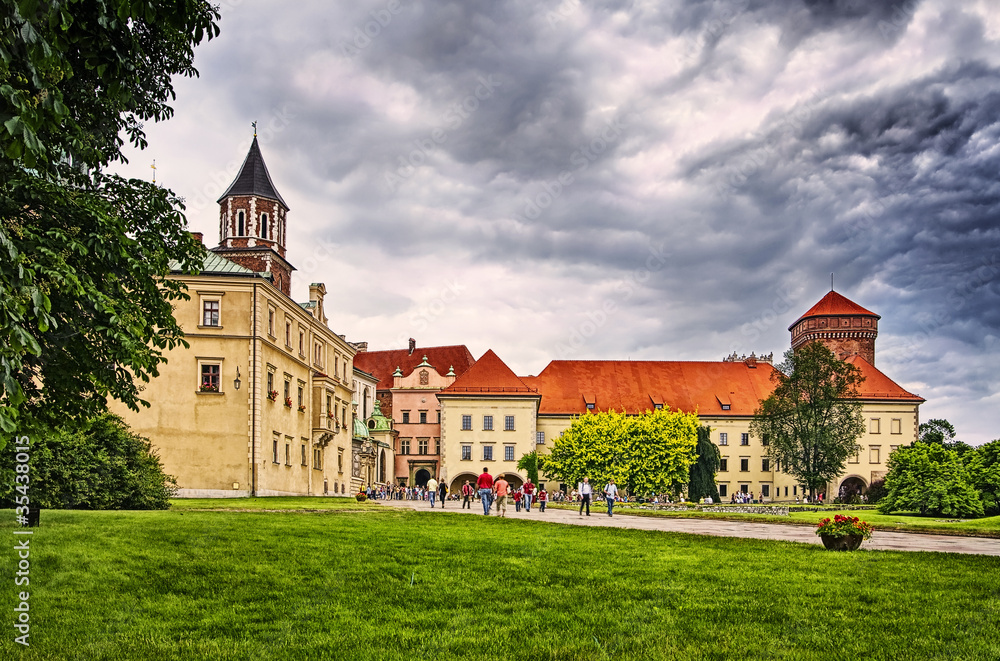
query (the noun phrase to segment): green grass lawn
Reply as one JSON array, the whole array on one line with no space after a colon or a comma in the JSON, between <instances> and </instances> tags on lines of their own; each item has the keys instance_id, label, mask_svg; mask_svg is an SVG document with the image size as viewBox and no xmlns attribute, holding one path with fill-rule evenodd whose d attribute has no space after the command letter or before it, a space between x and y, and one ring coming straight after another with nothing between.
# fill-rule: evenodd
<instances>
[{"instance_id":1,"label":"green grass lawn","mask_svg":"<svg viewBox=\"0 0 1000 661\"><path fill-rule=\"evenodd\" d=\"M616 513L631 515L684 518L700 518L767 523L778 523L815 526L821 519L839 514L857 517L874 525L876 530L907 532L918 532L967 536L1000 537L1000 516L955 521L944 517L924 516L909 512L884 515L875 510L847 510L804 512L792 512L787 516L687 511L674 512L663 510L646 510L631 506L616 506ZM549 507L564 509L579 509L571 503L549 504ZM599 501L596 506L603 505Z\"/></svg>"},{"instance_id":2,"label":"green grass lawn","mask_svg":"<svg viewBox=\"0 0 1000 661\"><path fill-rule=\"evenodd\" d=\"M172 510L186 511L191 510L305 510L309 511L330 510L343 510L362 511L378 507L370 501L358 502L354 496L348 497L257 497L214 499L174 499L170 501Z\"/></svg>"},{"instance_id":3,"label":"green grass lawn","mask_svg":"<svg viewBox=\"0 0 1000 661\"><path fill-rule=\"evenodd\" d=\"M606 659L1000 659L1000 557L886 552L830 553L817 546L631 530L581 527L371 507L367 511L295 512L204 511L188 500L182 508L160 512L47 511L31 540L31 647L21 650L8 623L0 647L1 659L150 659L155 661L211 659L487 659L491 660ZM12 512L0 519L0 535L4 535L2 608L10 624L15 593ZM262 510L276 509L277 499L262 499Z\"/></svg>"}]
</instances>

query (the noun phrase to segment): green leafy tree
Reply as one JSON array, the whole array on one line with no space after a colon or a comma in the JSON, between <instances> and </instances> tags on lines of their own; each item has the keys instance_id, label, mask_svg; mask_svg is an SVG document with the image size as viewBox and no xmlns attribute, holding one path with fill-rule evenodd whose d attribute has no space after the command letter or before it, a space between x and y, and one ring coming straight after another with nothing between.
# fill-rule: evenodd
<instances>
[{"instance_id":1,"label":"green leafy tree","mask_svg":"<svg viewBox=\"0 0 1000 661\"><path fill-rule=\"evenodd\" d=\"M861 450L856 440L864 433L864 423L857 391L864 378L856 367L839 359L820 342L813 342L785 353L784 361L772 375L776 387L772 394L761 402L750 425L750 433L769 440L767 455L780 464L783 471L808 488L812 496L842 473L848 459Z\"/></svg>"},{"instance_id":2,"label":"green leafy tree","mask_svg":"<svg viewBox=\"0 0 1000 661\"><path fill-rule=\"evenodd\" d=\"M973 486L978 492L983 505L985 515L989 516L1000 515L1000 438L978 447L971 455L966 455L966 461Z\"/></svg>"},{"instance_id":3,"label":"green leafy tree","mask_svg":"<svg viewBox=\"0 0 1000 661\"><path fill-rule=\"evenodd\" d=\"M697 460L690 468L690 475L688 491L689 499L696 502L705 497L712 497L714 502L720 502L720 497L715 479L721 464L721 455L719 449L711 440L711 428L703 426L698 428L698 439L696 448Z\"/></svg>"},{"instance_id":4,"label":"green leafy tree","mask_svg":"<svg viewBox=\"0 0 1000 661\"><path fill-rule=\"evenodd\" d=\"M537 485L539 482L539 475L540 463L537 451L533 451L523 455L517 462L517 468L526 472L529 481Z\"/></svg>"},{"instance_id":5,"label":"green leafy tree","mask_svg":"<svg viewBox=\"0 0 1000 661\"><path fill-rule=\"evenodd\" d=\"M909 447L901 446L890 455L887 463L888 471L885 478L885 494L878 506L880 512L887 513L898 511L916 511L926 515L968 517L983 515L983 505L977 492L971 483L969 472L956 451L936 443L916 443Z\"/></svg>"},{"instance_id":6,"label":"green leafy tree","mask_svg":"<svg viewBox=\"0 0 1000 661\"><path fill-rule=\"evenodd\" d=\"M614 411L583 415L574 419L571 425L555 442L550 454L544 458L543 469L548 477L574 485L587 476L598 488L612 478L630 493L644 495L654 493L677 492L688 482L690 465L696 460L695 451L700 423L696 414L671 412L667 408L639 415L631 415Z\"/></svg>"},{"instance_id":7,"label":"green leafy tree","mask_svg":"<svg viewBox=\"0 0 1000 661\"><path fill-rule=\"evenodd\" d=\"M922 443L937 444L956 451L962 458L974 451L973 447L961 441L956 438L956 431L953 425L945 419L932 419L918 426L918 441Z\"/></svg>"},{"instance_id":8,"label":"green leafy tree","mask_svg":"<svg viewBox=\"0 0 1000 661\"><path fill-rule=\"evenodd\" d=\"M148 440L132 432L120 417L109 414L104 414L74 429L51 429L31 435L29 458L30 502L33 506L58 509L166 509L176 489L176 479L164 474L163 466ZM2 452L0 456L0 507L12 507L18 495L14 473L15 452Z\"/></svg>"},{"instance_id":9,"label":"green leafy tree","mask_svg":"<svg viewBox=\"0 0 1000 661\"><path fill-rule=\"evenodd\" d=\"M52 2L2 0L0 19L0 431L12 432L22 414L22 429L33 418L88 419L104 408L108 395L135 409L142 403L136 382L155 376L164 351L180 341L181 331L171 317L170 302L184 294L180 285L163 280L171 262L192 273L205 252L186 232L181 203L172 193L142 182L101 174L101 168L122 157L123 134L136 146L146 146L141 122L169 118L173 75L192 76L193 46L217 34L218 11L204 0L177 0L172 2L71 0Z\"/></svg>"}]
</instances>

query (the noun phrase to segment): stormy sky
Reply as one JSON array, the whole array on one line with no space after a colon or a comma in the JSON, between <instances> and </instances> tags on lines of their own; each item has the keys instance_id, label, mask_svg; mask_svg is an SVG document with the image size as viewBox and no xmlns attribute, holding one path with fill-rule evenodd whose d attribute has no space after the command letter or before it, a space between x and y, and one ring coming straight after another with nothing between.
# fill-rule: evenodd
<instances>
[{"instance_id":1,"label":"stormy sky","mask_svg":"<svg viewBox=\"0 0 1000 661\"><path fill-rule=\"evenodd\" d=\"M977 444L1000 436L1000 12L994 2L842 0L610 1L357 0L350 3L222 0L221 36L196 50L200 78L178 80L174 119L147 127L150 145L119 172L149 179L154 158L158 180L187 200L190 227L218 244L217 199L234 177L250 144L255 119L263 153L276 186L289 205L289 258L296 267L292 296L304 301L310 281L328 284L327 312L334 330L375 349L402 348L410 336L421 346L465 343L476 357L492 347L519 375L537 374L552 358L718 360L732 351L782 354L789 346L788 325L829 291L832 271L837 291L882 316L875 363L891 378L927 399L920 418L945 417L956 425L961 439Z\"/></svg>"}]
</instances>

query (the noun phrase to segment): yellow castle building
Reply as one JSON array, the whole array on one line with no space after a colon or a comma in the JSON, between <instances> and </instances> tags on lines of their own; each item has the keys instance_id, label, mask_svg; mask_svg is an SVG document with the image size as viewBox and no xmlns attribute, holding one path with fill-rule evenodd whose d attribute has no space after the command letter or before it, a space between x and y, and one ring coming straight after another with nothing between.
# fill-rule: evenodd
<instances>
[{"instance_id":1,"label":"yellow castle building","mask_svg":"<svg viewBox=\"0 0 1000 661\"><path fill-rule=\"evenodd\" d=\"M358 348L330 329L324 309L325 284L310 284L308 302L298 303L290 297L292 266L286 259L288 207L271 180L255 137L237 178L220 199L219 246L209 250L199 276L170 275L186 283L191 300L177 302L174 313L190 346L170 351L158 377L145 387L143 396L152 406L135 413L114 402L111 407L139 433L151 439L169 474L176 476L182 497L232 497L252 495L340 495L391 478L393 431L391 421L372 408L355 417L359 394L363 409L370 405L376 379L352 366Z\"/></svg>"}]
</instances>

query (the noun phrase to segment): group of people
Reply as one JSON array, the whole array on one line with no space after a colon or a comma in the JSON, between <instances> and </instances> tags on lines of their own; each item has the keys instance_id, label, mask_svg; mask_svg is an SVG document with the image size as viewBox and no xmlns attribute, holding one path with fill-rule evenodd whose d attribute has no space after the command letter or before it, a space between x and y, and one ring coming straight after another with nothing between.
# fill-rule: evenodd
<instances>
[{"instance_id":1,"label":"group of people","mask_svg":"<svg viewBox=\"0 0 1000 661\"><path fill-rule=\"evenodd\" d=\"M477 494L483 506L484 515L489 516L491 509L495 504L497 515L502 517L506 516L508 498L512 499L518 512L523 507L527 513L531 511L531 506L534 502L538 503L540 511L544 512L550 495L544 488L538 489L530 478L519 487L515 488L501 475L495 479L484 466L483 473L479 475L475 487L467 479L462 487L463 501L462 508L471 508L471 501Z\"/></svg>"}]
</instances>

